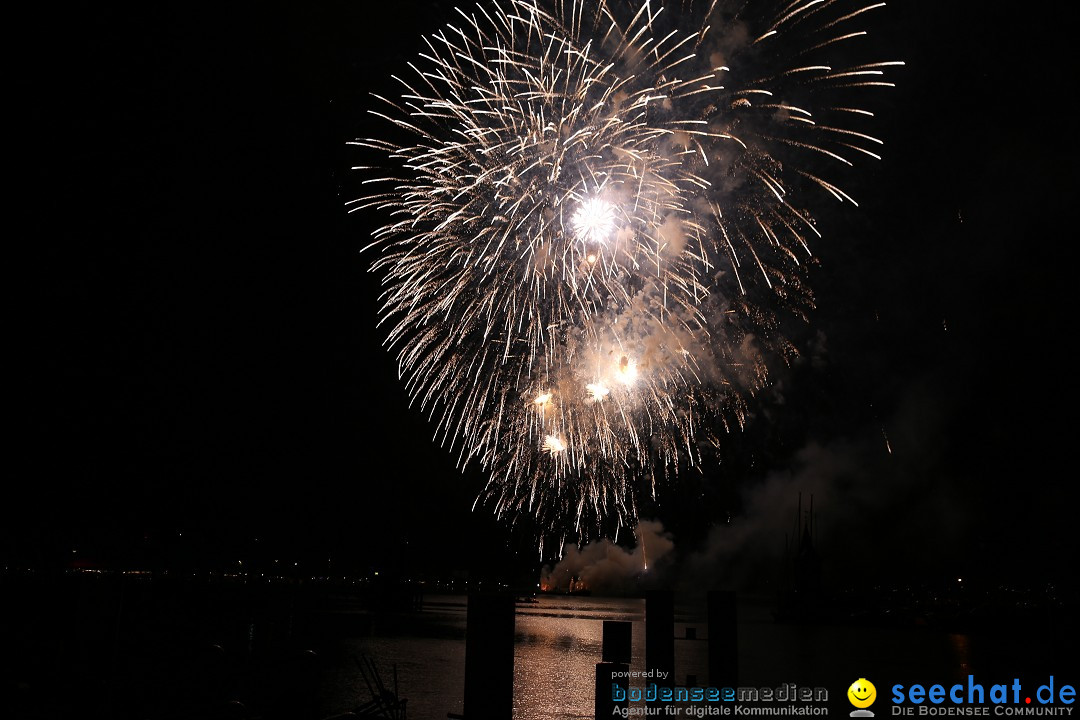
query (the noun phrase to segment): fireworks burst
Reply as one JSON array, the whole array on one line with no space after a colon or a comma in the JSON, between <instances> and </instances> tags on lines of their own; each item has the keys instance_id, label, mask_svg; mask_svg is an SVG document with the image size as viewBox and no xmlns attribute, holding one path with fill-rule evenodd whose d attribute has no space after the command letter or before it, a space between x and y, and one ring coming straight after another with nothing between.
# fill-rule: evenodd
<instances>
[{"instance_id":1,"label":"fireworks burst","mask_svg":"<svg viewBox=\"0 0 1080 720\"><path fill-rule=\"evenodd\" d=\"M855 202L817 168L845 168L861 155L877 158L878 140L861 129L873 116L861 104L868 91L885 86L889 62L850 61L866 50L861 22L884 3L864 5L842 0L796 0L765 8L758 1L732 8L720 1L664 4L626 0L505 0L477 5L431 37L398 98L379 98L388 138L355 141L379 159L367 167L369 194L350 203L352 209L378 207L391 217L375 234L373 269L384 276L381 318L411 397L435 422L437 440L454 449L461 465L476 459L490 478L480 498L511 519L527 512L548 529L589 533L636 523L638 499L655 494L658 481L701 463L718 430L742 426L749 398L768 383L767 360L795 353L778 331L778 312L806 313L813 299L803 280L816 227L807 206L825 199Z\"/></svg>"}]
</instances>

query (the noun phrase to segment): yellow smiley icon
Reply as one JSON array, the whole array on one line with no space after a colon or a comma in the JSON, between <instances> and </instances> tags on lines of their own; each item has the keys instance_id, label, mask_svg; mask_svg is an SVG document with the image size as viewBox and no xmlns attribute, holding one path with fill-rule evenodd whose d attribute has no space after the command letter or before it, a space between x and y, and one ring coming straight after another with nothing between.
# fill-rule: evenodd
<instances>
[{"instance_id":1,"label":"yellow smiley icon","mask_svg":"<svg viewBox=\"0 0 1080 720\"><path fill-rule=\"evenodd\" d=\"M854 707L862 709L868 707L873 704L876 698L876 689L874 685L863 677L851 684L848 690L848 696L849 700Z\"/></svg>"}]
</instances>

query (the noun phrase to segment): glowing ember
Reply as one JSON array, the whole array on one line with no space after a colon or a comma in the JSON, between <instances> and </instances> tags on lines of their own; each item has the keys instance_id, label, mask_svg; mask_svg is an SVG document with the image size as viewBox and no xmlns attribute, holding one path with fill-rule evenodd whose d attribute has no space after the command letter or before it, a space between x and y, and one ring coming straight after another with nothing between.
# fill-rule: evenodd
<instances>
[{"instance_id":1,"label":"glowing ember","mask_svg":"<svg viewBox=\"0 0 1080 720\"><path fill-rule=\"evenodd\" d=\"M601 383L591 383L586 385L586 388L594 400L599 401L604 399L611 391Z\"/></svg>"},{"instance_id":2,"label":"glowing ember","mask_svg":"<svg viewBox=\"0 0 1080 720\"><path fill-rule=\"evenodd\" d=\"M636 363L625 356L621 357L615 373L616 378L625 385L630 386L634 384L638 377L638 372Z\"/></svg>"},{"instance_id":3,"label":"glowing ember","mask_svg":"<svg viewBox=\"0 0 1080 720\"><path fill-rule=\"evenodd\" d=\"M547 435L543 447L544 450L552 454L556 454L565 451L566 447L565 443L560 437L553 435Z\"/></svg>"}]
</instances>

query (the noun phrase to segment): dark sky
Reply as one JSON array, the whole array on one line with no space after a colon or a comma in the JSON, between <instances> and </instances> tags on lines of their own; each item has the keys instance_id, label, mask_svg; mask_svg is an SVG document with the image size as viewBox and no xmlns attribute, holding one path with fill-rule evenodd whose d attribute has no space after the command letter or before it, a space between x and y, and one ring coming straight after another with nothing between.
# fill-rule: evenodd
<instances>
[{"instance_id":1,"label":"dark sky","mask_svg":"<svg viewBox=\"0 0 1080 720\"><path fill-rule=\"evenodd\" d=\"M413 567L464 568L532 548L527 528L512 537L484 513L469 512L482 478L458 472L406 399L375 327L377 286L358 251L378 218L345 216L343 203L358 192L345 142L366 131L365 98L418 51L420 33L435 30L448 9L413 0L375 11L359 0L324 4L244 3L210 13L185 4L123 9L100 5L24 18L11 26L19 50L7 151L16 158L16 223L9 224L8 246L27 249L26 260L8 264L16 290L12 304L13 460L5 494L1 555L7 562L58 563L76 557L115 564L271 556L360 568L406 557ZM864 522L891 521L928 544L881 544L916 567L947 537L955 562L986 569L1002 563L1035 576L1061 570L1057 558L1073 541L1074 311L1072 120L1062 102L1075 83L1054 29L1063 19L976 2L895 2L876 30L884 52L908 61L881 112L886 160L859 170L860 212L821 214L826 233L812 278L820 307L797 337L825 337L823 361L787 370L728 452L726 469L702 479L708 502L672 491L667 524L690 539L776 474L799 475L800 451L809 445L846 449L860 459L888 433L894 452L867 459L866 484L892 477Z\"/></svg>"}]
</instances>

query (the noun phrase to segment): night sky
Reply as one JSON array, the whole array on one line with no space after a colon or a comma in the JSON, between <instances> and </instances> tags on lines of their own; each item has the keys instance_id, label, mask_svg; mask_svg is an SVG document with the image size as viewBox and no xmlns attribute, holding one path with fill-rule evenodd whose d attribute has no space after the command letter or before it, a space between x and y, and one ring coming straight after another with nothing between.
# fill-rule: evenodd
<instances>
[{"instance_id":1,"label":"night sky","mask_svg":"<svg viewBox=\"0 0 1080 720\"><path fill-rule=\"evenodd\" d=\"M128 10L90 4L71 14L50 10L9 25L17 47L7 152L15 155L15 220L5 235L19 260L6 266L16 290L9 304L13 456L4 494L0 557L5 564L55 566L82 561L111 566L220 565L234 558L275 559L351 571L390 565L431 572L500 568L511 556L527 567L536 560L530 527L513 532L470 507L484 480L474 468L462 475L407 399L375 326L378 285L360 251L379 216L346 216L343 204L360 193L346 141L369 132L367 92L383 90L450 8L412 0L375 10L360 0L319 5L246 3L205 13L184 3ZM763 394L745 433L730 437L722 466L665 493L657 514L688 548L730 512L738 516L770 479L792 479L788 503L815 462L847 467L820 510L840 535L891 567L1076 579L1060 560L1076 547L1074 328L1073 119L1065 106L1076 66L1054 34L1063 21L1028 8L897 0L873 25L882 58L908 61L878 105L885 160L863 163L843 186L861 202L858 212L823 202L812 282L819 304L808 325L791 328L806 361L777 373L777 387Z\"/></svg>"}]
</instances>

